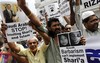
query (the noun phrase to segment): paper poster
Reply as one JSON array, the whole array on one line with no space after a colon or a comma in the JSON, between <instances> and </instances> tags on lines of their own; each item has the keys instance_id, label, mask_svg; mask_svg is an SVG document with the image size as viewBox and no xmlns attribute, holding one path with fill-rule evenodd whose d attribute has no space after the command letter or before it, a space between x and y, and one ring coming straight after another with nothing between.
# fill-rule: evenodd
<instances>
[{"instance_id":1,"label":"paper poster","mask_svg":"<svg viewBox=\"0 0 100 63\"><path fill-rule=\"evenodd\" d=\"M82 35L81 31L76 31L74 32L67 32L58 34L59 45L63 47L64 46L75 46L79 45L80 38Z\"/></svg>"},{"instance_id":2,"label":"paper poster","mask_svg":"<svg viewBox=\"0 0 100 63\"><path fill-rule=\"evenodd\" d=\"M24 21L28 21L29 19L28 18L23 11L19 8L17 4L13 2L0 2L0 13L3 19L3 22L6 23L20 22Z\"/></svg>"},{"instance_id":3,"label":"paper poster","mask_svg":"<svg viewBox=\"0 0 100 63\"><path fill-rule=\"evenodd\" d=\"M79 43L80 42L80 38L82 35L81 31L77 30L79 31L69 32L67 32L58 34L59 46L61 56L62 62L63 63L87 63L87 59L85 51L85 46Z\"/></svg>"},{"instance_id":4,"label":"paper poster","mask_svg":"<svg viewBox=\"0 0 100 63\"><path fill-rule=\"evenodd\" d=\"M67 0L58 0L60 1L59 4L59 10L61 14L61 16L69 16L70 14L70 10L69 1Z\"/></svg>"},{"instance_id":5,"label":"paper poster","mask_svg":"<svg viewBox=\"0 0 100 63\"><path fill-rule=\"evenodd\" d=\"M44 27L45 26L46 28L46 20L45 15L46 11L45 13L45 8L43 7L39 8L37 8L38 14L38 16L40 20Z\"/></svg>"},{"instance_id":6,"label":"paper poster","mask_svg":"<svg viewBox=\"0 0 100 63\"><path fill-rule=\"evenodd\" d=\"M33 29L29 26L27 22L17 22L15 23L8 23L7 26L8 27L6 33L7 38L8 42L14 42L28 40L26 39L31 38L35 35L32 33L34 33Z\"/></svg>"},{"instance_id":7,"label":"paper poster","mask_svg":"<svg viewBox=\"0 0 100 63\"><path fill-rule=\"evenodd\" d=\"M45 9L48 15L48 18L53 17L59 17L60 15L58 3L52 3L50 4L45 6Z\"/></svg>"},{"instance_id":8,"label":"paper poster","mask_svg":"<svg viewBox=\"0 0 100 63\"><path fill-rule=\"evenodd\" d=\"M66 47L61 47L60 50L61 57L62 59L62 63L87 63L87 60L84 46L68 46Z\"/></svg>"}]
</instances>

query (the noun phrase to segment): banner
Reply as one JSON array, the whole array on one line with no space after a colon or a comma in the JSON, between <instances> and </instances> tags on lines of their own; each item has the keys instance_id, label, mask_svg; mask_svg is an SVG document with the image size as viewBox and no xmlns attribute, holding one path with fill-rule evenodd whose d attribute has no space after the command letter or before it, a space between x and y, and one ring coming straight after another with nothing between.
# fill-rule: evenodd
<instances>
[{"instance_id":1,"label":"banner","mask_svg":"<svg viewBox=\"0 0 100 63\"><path fill-rule=\"evenodd\" d=\"M82 3L81 10L85 10L94 9L98 7L100 3L100 0L82 0Z\"/></svg>"},{"instance_id":2,"label":"banner","mask_svg":"<svg viewBox=\"0 0 100 63\"><path fill-rule=\"evenodd\" d=\"M97 36L92 36L87 38L86 46L85 46L87 58L88 59L88 63L100 63L100 36L99 35Z\"/></svg>"},{"instance_id":3,"label":"banner","mask_svg":"<svg viewBox=\"0 0 100 63\"><path fill-rule=\"evenodd\" d=\"M36 31L32 31L34 30L29 26L27 22L17 22L15 23L8 23L7 26L8 27L6 33L7 38L8 42L14 42L26 40L29 38L31 38L35 35L32 33Z\"/></svg>"}]
</instances>

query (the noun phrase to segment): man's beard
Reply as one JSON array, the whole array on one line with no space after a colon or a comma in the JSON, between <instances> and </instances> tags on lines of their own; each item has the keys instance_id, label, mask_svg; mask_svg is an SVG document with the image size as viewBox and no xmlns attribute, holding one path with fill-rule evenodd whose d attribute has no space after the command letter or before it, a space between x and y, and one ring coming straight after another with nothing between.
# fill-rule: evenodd
<instances>
[{"instance_id":1,"label":"man's beard","mask_svg":"<svg viewBox=\"0 0 100 63\"><path fill-rule=\"evenodd\" d=\"M92 32L94 32L98 30L98 25L100 24L97 23L95 24L94 25L91 29L88 29Z\"/></svg>"},{"instance_id":2,"label":"man's beard","mask_svg":"<svg viewBox=\"0 0 100 63\"><path fill-rule=\"evenodd\" d=\"M61 32L60 29L56 29L55 31L49 31L48 34L50 37L54 38L57 34Z\"/></svg>"}]
</instances>

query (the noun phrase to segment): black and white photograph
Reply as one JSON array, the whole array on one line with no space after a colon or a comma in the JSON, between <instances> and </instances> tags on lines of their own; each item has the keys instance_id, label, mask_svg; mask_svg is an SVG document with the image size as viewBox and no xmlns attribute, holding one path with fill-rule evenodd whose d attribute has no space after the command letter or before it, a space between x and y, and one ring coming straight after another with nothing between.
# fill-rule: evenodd
<instances>
[{"instance_id":1,"label":"black and white photograph","mask_svg":"<svg viewBox=\"0 0 100 63\"><path fill-rule=\"evenodd\" d=\"M63 33L65 34L59 34L58 36L59 40L58 38L59 42L60 47L63 47L70 46L69 40L68 37L68 33Z\"/></svg>"},{"instance_id":2,"label":"black and white photograph","mask_svg":"<svg viewBox=\"0 0 100 63\"><path fill-rule=\"evenodd\" d=\"M80 39L82 35L81 31L75 31L77 32L73 32L69 33L69 37L71 45L72 46L80 45Z\"/></svg>"}]
</instances>

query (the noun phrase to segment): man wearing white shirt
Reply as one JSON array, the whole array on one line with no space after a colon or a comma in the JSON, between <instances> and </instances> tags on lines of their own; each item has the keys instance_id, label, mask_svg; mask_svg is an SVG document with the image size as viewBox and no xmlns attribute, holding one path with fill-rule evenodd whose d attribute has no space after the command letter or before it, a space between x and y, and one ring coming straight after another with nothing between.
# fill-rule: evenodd
<instances>
[{"instance_id":1,"label":"man wearing white shirt","mask_svg":"<svg viewBox=\"0 0 100 63\"><path fill-rule=\"evenodd\" d=\"M89 37L89 36L93 36L100 35L100 28L98 28L99 24L99 19L98 18L93 11L86 11L82 13L82 20L85 27L86 28L83 32L84 36Z\"/></svg>"}]
</instances>

